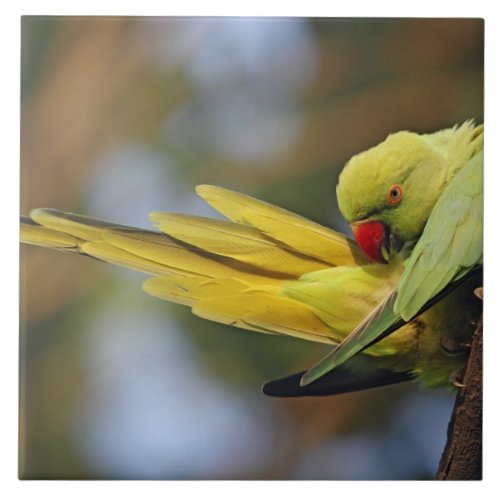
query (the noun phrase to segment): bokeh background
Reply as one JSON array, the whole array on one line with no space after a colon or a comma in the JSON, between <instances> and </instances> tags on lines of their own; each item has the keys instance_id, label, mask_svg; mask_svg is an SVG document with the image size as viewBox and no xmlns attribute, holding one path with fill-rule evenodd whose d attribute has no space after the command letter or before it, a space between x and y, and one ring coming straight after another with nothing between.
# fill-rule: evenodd
<instances>
[{"instance_id":1,"label":"bokeh background","mask_svg":"<svg viewBox=\"0 0 500 500\"><path fill-rule=\"evenodd\" d=\"M428 132L470 119L483 120L483 21L475 19L398 19L27 17L22 18L21 213L37 207L51 207L148 228L147 213L160 210L215 215L193 192L194 185L207 182L248 193L345 232L333 193L339 172L350 156L383 140L388 133L401 129ZM410 384L326 398L272 399L260 394L261 382L307 367L326 351L322 345L232 329L195 318L188 309L152 298L141 291L142 275L88 259L23 245L21 255L19 476L23 478L161 479L432 479L441 454L454 397L444 390L425 392Z\"/></svg>"}]
</instances>

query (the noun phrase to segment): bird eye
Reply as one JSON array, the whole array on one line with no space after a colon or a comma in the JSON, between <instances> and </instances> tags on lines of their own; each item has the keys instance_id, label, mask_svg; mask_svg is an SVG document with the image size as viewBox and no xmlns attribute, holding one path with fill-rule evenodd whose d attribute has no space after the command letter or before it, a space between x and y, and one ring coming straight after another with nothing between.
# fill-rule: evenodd
<instances>
[{"instance_id":1,"label":"bird eye","mask_svg":"<svg viewBox=\"0 0 500 500\"><path fill-rule=\"evenodd\" d=\"M390 205L394 205L400 202L403 196L403 191L401 186L397 184L395 184L388 190L387 195L387 200Z\"/></svg>"}]
</instances>

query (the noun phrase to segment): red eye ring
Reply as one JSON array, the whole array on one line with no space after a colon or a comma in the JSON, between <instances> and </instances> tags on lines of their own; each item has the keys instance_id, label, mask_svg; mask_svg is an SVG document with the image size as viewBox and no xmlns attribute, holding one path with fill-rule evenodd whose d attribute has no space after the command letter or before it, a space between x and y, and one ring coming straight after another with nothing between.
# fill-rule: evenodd
<instances>
[{"instance_id":1,"label":"red eye ring","mask_svg":"<svg viewBox=\"0 0 500 500\"><path fill-rule=\"evenodd\" d=\"M398 184L394 184L387 192L387 200L390 205L394 205L398 204L401 200L403 196L403 191L402 187Z\"/></svg>"}]
</instances>

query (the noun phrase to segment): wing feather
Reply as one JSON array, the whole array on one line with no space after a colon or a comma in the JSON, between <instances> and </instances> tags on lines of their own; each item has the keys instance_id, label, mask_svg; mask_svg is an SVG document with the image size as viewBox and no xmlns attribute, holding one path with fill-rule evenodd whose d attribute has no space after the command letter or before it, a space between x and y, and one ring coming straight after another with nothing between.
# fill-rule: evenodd
<instances>
[{"instance_id":1,"label":"wing feather","mask_svg":"<svg viewBox=\"0 0 500 500\"><path fill-rule=\"evenodd\" d=\"M308 306L284 297L273 295L266 291L255 289L250 289L242 293L232 296L203 299L192 308L193 313L201 317L219 322L236 326L243 328L271 333L278 333L313 341L332 344L336 342L331 338L332 332L330 328L320 320Z\"/></svg>"},{"instance_id":2,"label":"wing feather","mask_svg":"<svg viewBox=\"0 0 500 500\"><path fill-rule=\"evenodd\" d=\"M373 342L378 339L383 332L392 327L398 322L399 318L393 311L395 296L394 291L387 296L385 300L368 315L352 333L345 338L339 345L305 373L301 379L301 385L305 386L318 379L330 371L339 366L367 347ZM391 348L389 346L384 353L387 355L394 354L397 348L395 346Z\"/></svg>"},{"instance_id":3,"label":"wing feather","mask_svg":"<svg viewBox=\"0 0 500 500\"><path fill-rule=\"evenodd\" d=\"M341 234L286 210L248 196L215 186L200 185L195 189L200 196L218 211L234 222L251 226L261 231L267 236L283 243L298 253L312 257L332 266L365 264L369 262L352 240Z\"/></svg>"},{"instance_id":4,"label":"wing feather","mask_svg":"<svg viewBox=\"0 0 500 500\"><path fill-rule=\"evenodd\" d=\"M188 277L176 276L148 278L143 284L143 290L150 294L165 300L169 300L186 305L193 306L200 300L213 297L229 296L234 295L248 288L248 284L233 278L211 279L207 279L203 277L191 276Z\"/></svg>"},{"instance_id":5,"label":"wing feather","mask_svg":"<svg viewBox=\"0 0 500 500\"><path fill-rule=\"evenodd\" d=\"M240 278L256 284L277 283L281 280L276 276L232 259L219 256L206 251L183 244L174 240L165 234L152 232L133 230L119 230L113 229L104 233L103 239L107 242L130 253L177 270L178 274L185 274L220 278L227 277Z\"/></svg>"},{"instance_id":6,"label":"wing feather","mask_svg":"<svg viewBox=\"0 0 500 500\"><path fill-rule=\"evenodd\" d=\"M190 275L187 271L183 271L160 263L145 259L103 241L96 242L82 242L79 246L79 253L90 256L109 263L149 274L158 275L170 274L186 276Z\"/></svg>"},{"instance_id":7,"label":"wing feather","mask_svg":"<svg viewBox=\"0 0 500 500\"><path fill-rule=\"evenodd\" d=\"M270 240L255 228L236 223L189 215L155 212L150 215L150 219L158 226L160 230L176 239L216 255L232 258L266 271L282 273L292 277L297 277L305 273L324 268L326 264L306 255L301 255L291 250L279 242Z\"/></svg>"},{"instance_id":8,"label":"wing feather","mask_svg":"<svg viewBox=\"0 0 500 500\"><path fill-rule=\"evenodd\" d=\"M32 219L22 219L22 230L26 241L67 251L76 252L152 275L143 285L144 290L154 296L191 307L194 313L205 318L259 332L281 334L335 345L375 306L383 281L389 278L388 266L365 265L366 270L354 266L356 251L352 251L351 242L343 236L281 209L232 192L223 212L231 212L236 222L222 221L187 215L155 213L150 218L159 225L162 232L145 230L50 209L37 209L32 212ZM207 188L220 201L227 191ZM365 279L358 280L360 271ZM244 206L237 210L238 202ZM329 260L337 264L333 268Z\"/></svg>"},{"instance_id":9,"label":"wing feather","mask_svg":"<svg viewBox=\"0 0 500 500\"><path fill-rule=\"evenodd\" d=\"M21 242L33 245L57 249L67 251L77 251L80 239L70 234L42 226L37 223L28 217L21 217L20 232L20 238Z\"/></svg>"},{"instance_id":10,"label":"wing feather","mask_svg":"<svg viewBox=\"0 0 500 500\"><path fill-rule=\"evenodd\" d=\"M450 182L437 202L430 216L423 233L408 259L405 270L396 289L395 313L409 321L423 306L452 281L482 262L483 246L482 242L483 226L483 153L481 152L472 157Z\"/></svg>"},{"instance_id":11,"label":"wing feather","mask_svg":"<svg viewBox=\"0 0 500 500\"><path fill-rule=\"evenodd\" d=\"M56 209L44 208L38 208L30 212L31 219L42 226L56 230L69 234L86 241L97 241L102 240L102 234L110 228L135 229L131 227L102 220L71 213L62 212Z\"/></svg>"}]
</instances>

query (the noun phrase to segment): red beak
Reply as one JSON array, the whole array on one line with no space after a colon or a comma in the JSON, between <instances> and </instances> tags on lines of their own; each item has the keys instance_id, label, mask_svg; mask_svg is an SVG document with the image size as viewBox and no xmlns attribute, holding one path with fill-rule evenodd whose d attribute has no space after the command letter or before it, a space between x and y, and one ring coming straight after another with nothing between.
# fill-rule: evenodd
<instances>
[{"instance_id":1,"label":"red beak","mask_svg":"<svg viewBox=\"0 0 500 500\"><path fill-rule=\"evenodd\" d=\"M360 248L369 258L377 262L383 263L387 262L382 253L382 249L385 242L385 227L380 221L367 221L365 222L355 223L351 225L355 239Z\"/></svg>"}]
</instances>

